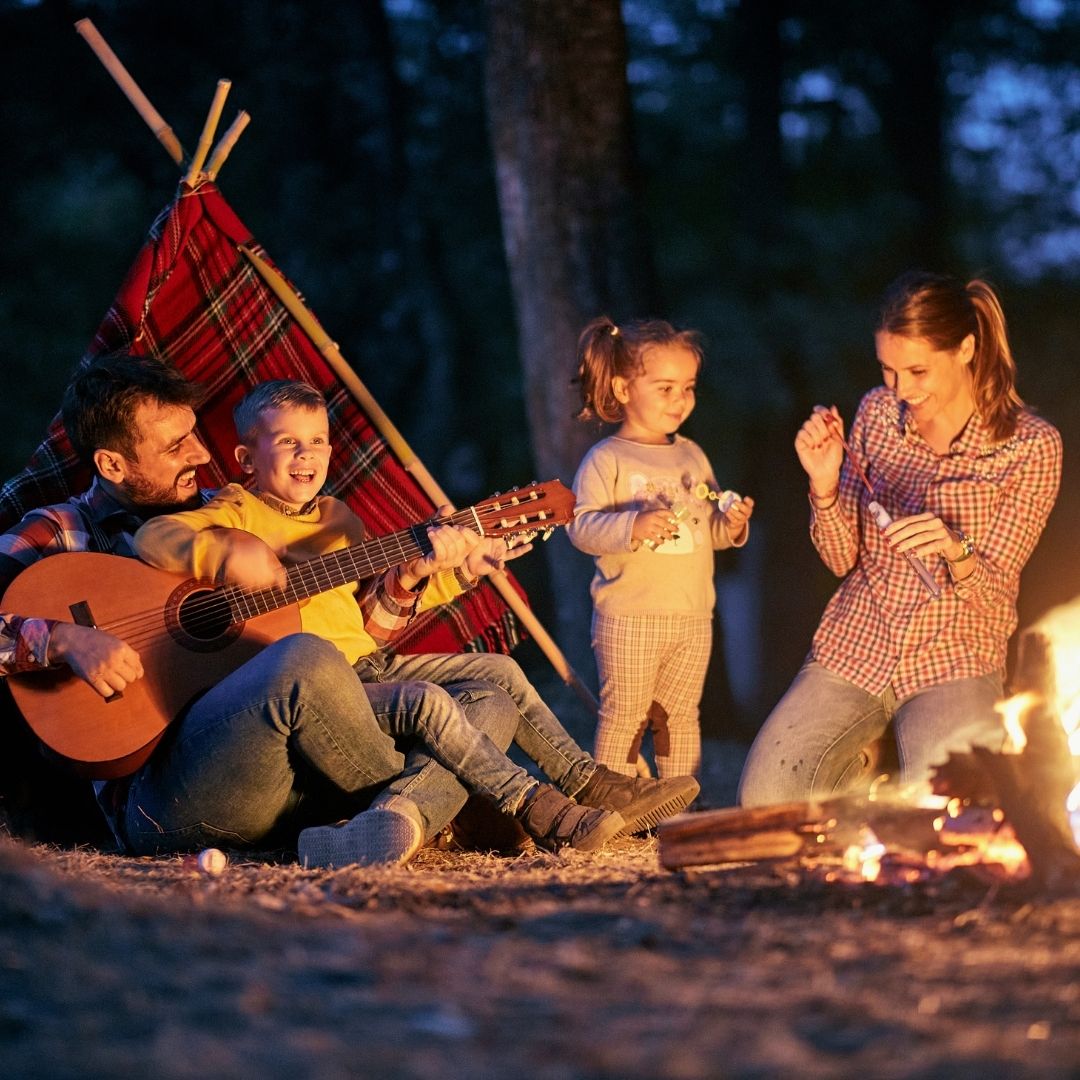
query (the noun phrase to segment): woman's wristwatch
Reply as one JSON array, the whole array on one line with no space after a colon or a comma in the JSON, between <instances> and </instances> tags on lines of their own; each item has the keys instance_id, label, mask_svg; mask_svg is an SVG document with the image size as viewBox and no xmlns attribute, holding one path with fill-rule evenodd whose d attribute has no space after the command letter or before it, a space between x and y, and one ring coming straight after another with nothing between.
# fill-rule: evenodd
<instances>
[{"instance_id":1,"label":"woman's wristwatch","mask_svg":"<svg viewBox=\"0 0 1080 1080\"><path fill-rule=\"evenodd\" d=\"M965 561L974 555L975 551L975 543L972 537L964 532L958 532L957 540L961 547L961 553L956 559L949 559L946 555L946 561L951 564L956 564Z\"/></svg>"}]
</instances>

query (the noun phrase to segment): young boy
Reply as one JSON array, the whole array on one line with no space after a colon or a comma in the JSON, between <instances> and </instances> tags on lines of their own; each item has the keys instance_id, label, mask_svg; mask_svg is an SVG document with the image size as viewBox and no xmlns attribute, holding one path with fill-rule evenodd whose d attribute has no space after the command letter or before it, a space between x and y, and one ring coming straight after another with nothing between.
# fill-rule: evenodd
<instances>
[{"instance_id":1,"label":"young boy","mask_svg":"<svg viewBox=\"0 0 1080 1080\"><path fill-rule=\"evenodd\" d=\"M691 777L659 781L622 777L603 768L576 745L509 657L493 654L390 656L382 651L418 611L453 598L512 557L503 543L448 524L427 529L432 552L386 571L359 597L355 582L322 592L300 605L302 630L327 638L345 654L362 680L381 728L397 738L420 737L435 758L472 790L488 794L503 812L515 816L540 847L595 850L616 833L642 830L683 809L697 795L698 785ZM285 564L295 564L364 540L364 526L342 501L318 494L327 476L330 452L328 415L322 394L306 383L280 380L255 386L233 412L238 434L237 461L254 482L250 491L231 483L202 509L155 518L140 529L134 541L138 555L152 565L257 590L285 583ZM431 779L427 767L378 796L372 807L341 826L317 826L301 831L298 848L307 866L405 862L442 823L426 819L415 797ZM464 685L490 686L494 702L505 700L513 737L557 786L542 784L509 760L487 736L469 723L455 693Z\"/></svg>"}]
</instances>

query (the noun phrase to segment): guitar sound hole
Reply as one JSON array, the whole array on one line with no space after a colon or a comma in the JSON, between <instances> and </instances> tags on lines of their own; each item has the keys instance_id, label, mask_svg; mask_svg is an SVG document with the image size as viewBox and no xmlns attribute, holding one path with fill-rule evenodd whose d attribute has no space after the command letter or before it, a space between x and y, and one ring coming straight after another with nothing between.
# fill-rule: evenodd
<instances>
[{"instance_id":1,"label":"guitar sound hole","mask_svg":"<svg viewBox=\"0 0 1080 1080\"><path fill-rule=\"evenodd\" d=\"M205 582L189 581L175 591L167 602L165 617L166 625L173 638L191 651L208 652L224 648L240 635L244 623L235 621L232 610L221 592Z\"/></svg>"}]
</instances>

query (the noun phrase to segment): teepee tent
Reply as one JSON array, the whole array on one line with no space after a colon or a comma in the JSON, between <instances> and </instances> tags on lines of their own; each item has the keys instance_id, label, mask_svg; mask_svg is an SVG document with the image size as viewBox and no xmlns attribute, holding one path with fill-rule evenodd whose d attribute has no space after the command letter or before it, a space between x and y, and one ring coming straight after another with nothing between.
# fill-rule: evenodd
<instances>
[{"instance_id":1,"label":"teepee tent","mask_svg":"<svg viewBox=\"0 0 1080 1080\"><path fill-rule=\"evenodd\" d=\"M196 151L187 162L179 142L87 19L76 25L175 161L186 169L175 200L159 215L90 346L88 355L121 350L166 359L209 391L199 415L199 432L214 458L199 477L205 487L226 484L234 441L231 409L252 385L273 378L303 378L322 390L328 401L334 452L326 490L349 503L376 536L401 530L431 517L435 506L449 501L368 392L301 299L227 203L214 179L248 119L243 112L211 152L211 145L230 84L220 81ZM455 651L466 648L507 652L520 639L519 625L533 636L563 678L590 704L591 697L529 608L519 585L503 571L460 599L415 619L397 646L408 651ZM6 528L30 508L64 499L89 483L57 417L26 469L0 489L0 529Z\"/></svg>"}]
</instances>

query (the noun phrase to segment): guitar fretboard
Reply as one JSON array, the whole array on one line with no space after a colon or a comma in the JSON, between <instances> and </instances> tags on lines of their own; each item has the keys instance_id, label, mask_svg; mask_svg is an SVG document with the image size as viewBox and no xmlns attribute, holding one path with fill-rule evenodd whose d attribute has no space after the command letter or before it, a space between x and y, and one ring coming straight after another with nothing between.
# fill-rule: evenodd
<instances>
[{"instance_id":1,"label":"guitar fretboard","mask_svg":"<svg viewBox=\"0 0 1080 1080\"><path fill-rule=\"evenodd\" d=\"M236 621L247 620L347 584L372 577L394 566L423 556L431 551L426 524L418 524L400 532L373 539L288 567L286 587L247 591L231 586L221 591L227 596ZM439 519L438 523L477 528L478 521L472 508L456 512L448 519Z\"/></svg>"}]
</instances>

